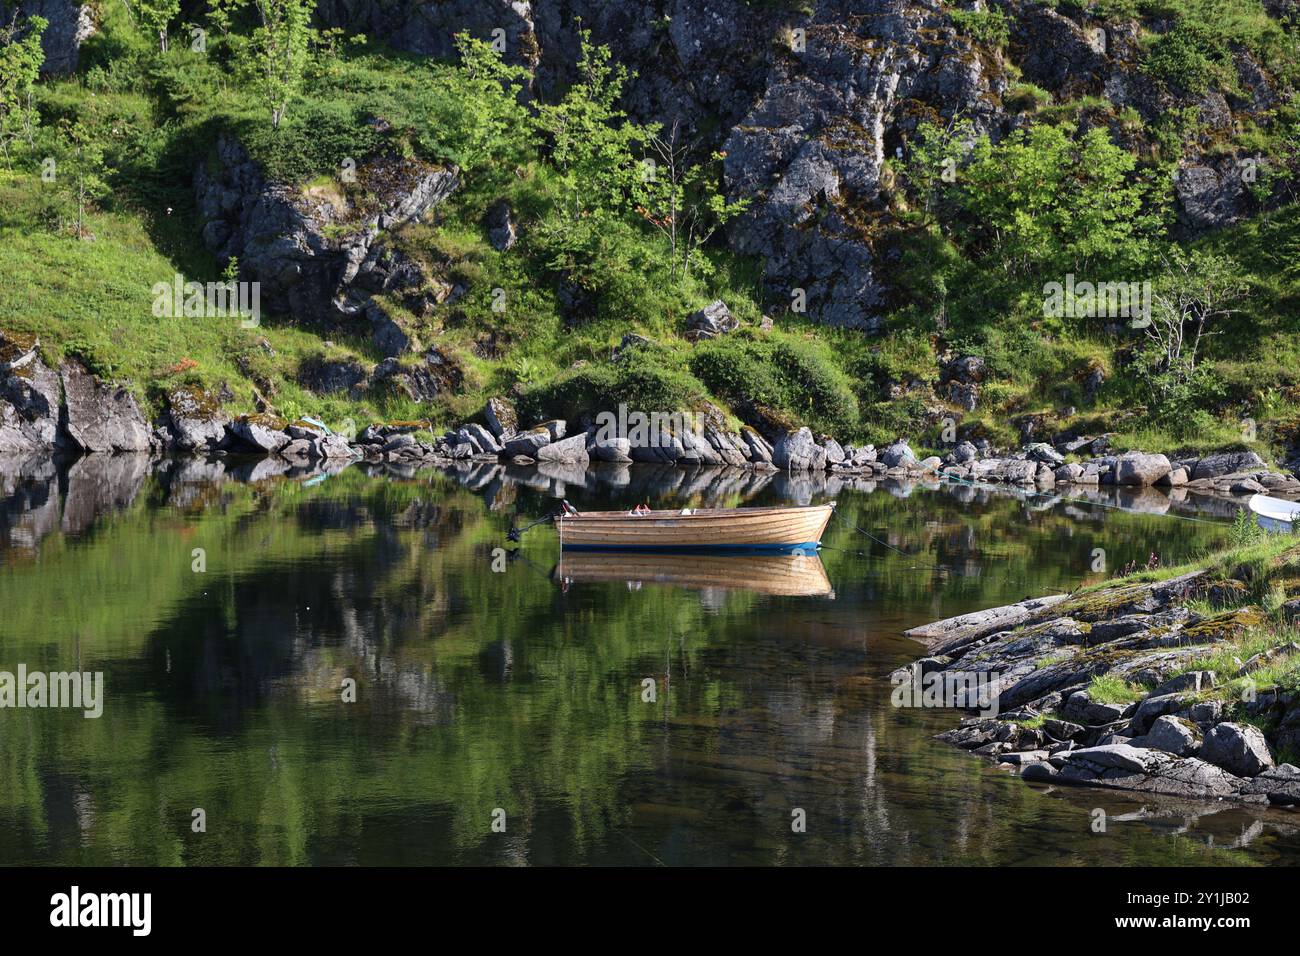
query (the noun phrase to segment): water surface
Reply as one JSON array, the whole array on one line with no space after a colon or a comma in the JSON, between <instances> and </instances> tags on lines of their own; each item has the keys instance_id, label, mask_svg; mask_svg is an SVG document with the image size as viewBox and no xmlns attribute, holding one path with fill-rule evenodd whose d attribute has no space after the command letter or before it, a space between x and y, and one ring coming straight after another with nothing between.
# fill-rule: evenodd
<instances>
[{"instance_id":1,"label":"water surface","mask_svg":"<svg viewBox=\"0 0 1300 956\"><path fill-rule=\"evenodd\" d=\"M1156 493L1065 501L961 487L835 482L634 466L585 473L477 467L456 472L304 474L268 464L166 463L124 457L85 460L64 471L42 462L11 468L0 481L0 669L103 671L107 697L99 720L60 710L0 710L0 864L970 864L1289 863L1300 857L1295 816L1225 806L1152 803L1094 791L1032 789L1005 771L929 739L956 720L952 713L891 708L888 673L924 650L900 634L913 624L1093 581L1100 548L1106 567L1184 560L1224 539L1226 506ZM840 502L819 563L791 578L780 569L563 565L550 527L528 531L516 554L504 531L553 509L559 496L591 510L635 505L719 505ZM834 594L788 587L823 574ZM1091 831L1095 807L1111 814L1105 835ZM204 810L207 832L193 832L194 809ZM346 681L355 681L356 702L343 701Z\"/></svg>"}]
</instances>

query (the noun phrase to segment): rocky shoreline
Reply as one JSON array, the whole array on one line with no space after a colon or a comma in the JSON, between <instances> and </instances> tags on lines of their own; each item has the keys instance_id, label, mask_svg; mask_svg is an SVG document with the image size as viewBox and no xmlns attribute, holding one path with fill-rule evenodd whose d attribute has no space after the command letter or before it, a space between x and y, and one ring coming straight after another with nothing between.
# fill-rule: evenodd
<instances>
[{"instance_id":1,"label":"rocky shoreline","mask_svg":"<svg viewBox=\"0 0 1300 956\"><path fill-rule=\"evenodd\" d=\"M52 369L41 360L39 340L0 333L0 457L75 456L93 453L146 452L157 455L272 457L293 465L354 460L443 467L486 462L583 468L592 463L639 463L688 468L727 467L753 471L908 481L946 479L959 483L1008 485L1034 491L1107 486L1226 495L1268 494L1300 499L1300 478L1271 468L1253 451L1233 451L1183 458L1139 452L1114 453L1109 436L1059 435L1054 442L1032 442L1017 450L996 450L986 441L959 441L943 456L918 457L904 438L883 448L841 443L831 436L814 436L808 428L770 429L766 435L748 424L729 431L722 413L712 408L697 416L694 426L604 429L594 419L572 422L556 419L523 426L511 401L492 397L476 418L429 440L426 422L372 423L353 436L336 434L314 419L288 421L269 414L230 415L222 409L222 397L189 385L171 389L158 420L150 424L128 389L100 379L71 357Z\"/></svg>"},{"instance_id":2,"label":"rocky shoreline","mask_svg":"<svg viewBox=\"0 0 1300 956\"><path fill-rule=\"evenodd\" d=\"M890 675L896 689L985 687L981 715L968 717L936 739L998 762L1033 784L1094 787L1199 800L1231 800L1277 807L1300 807L1300 768L1282 758L1300 755L1300 693L1289 680L1270 684L1279 667L1300 650L1284 629L1300 623L1300 546L1271 564L1273 577L1289 596L1274 614L1281 627L1277 641L1242 660L1234 655L1267 619L1265 610L1247 596L1254 594L1248 566L1236 570L1241 578L1199 570L1158 582L1121 582L1092 591L1034 599L913 628L907 635L928 645L929 654ZM974 707L974 697L944 700ZM1224 674L1221 661L1227 655L1231 673Z\"/></svg>"}]
</instances>

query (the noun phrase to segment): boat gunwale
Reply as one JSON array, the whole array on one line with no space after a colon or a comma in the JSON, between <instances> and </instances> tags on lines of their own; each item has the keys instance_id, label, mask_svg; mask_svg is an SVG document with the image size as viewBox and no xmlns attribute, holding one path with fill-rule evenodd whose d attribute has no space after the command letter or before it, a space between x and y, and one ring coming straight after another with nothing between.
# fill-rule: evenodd
<instances>
[{"instance_id":1,"label":"boat gunwale","mask_svg":"<svg viewBox=\"0 0 1300 956\"><path fill-rule=\"evenodd\" d=\"M820 505L694 509L687 515L678 510L655 510L639 514L626 511L581 512L577 515L562 515L557 519L566 522L581 522L588 519L601 520L634 520L642 522L657 520L686 520L694 518L716 518L726 516L759 516L835 510L836 502L830 502Z\"/></svg>"}]
</instances>

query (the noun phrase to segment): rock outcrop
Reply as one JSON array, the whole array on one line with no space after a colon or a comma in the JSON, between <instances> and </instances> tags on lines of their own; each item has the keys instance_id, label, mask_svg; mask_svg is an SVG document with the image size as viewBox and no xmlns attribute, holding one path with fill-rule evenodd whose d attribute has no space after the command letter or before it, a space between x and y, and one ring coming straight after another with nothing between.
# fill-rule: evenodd
<instances>
[{"instance_id":1,"label":"rock outcrop","mask_svg":"<svg viewBox=\"0 0 1300 956\"><path fill-rule=\"evenodd\" d=\"M61 387L57 373L46 366L37 353L39 344L34 338L6 336L0 331L0 454L14 456L52 451L60 437Z\"/></svg>"},{"instance_id":2,"label":"rock outcrop","mask_svg":"<svg viewBox=\"0 0 1300 956\"><path fill-rule=\"evenodd\" d=\"M96 32L95 16L92 5L74 3L69 0L19 0L15 3L0 3L0 11L8 21L10 10L14 10L19 18L39 16L45 19L48 24L40 39L45 57L40 69L43 74L71 74L77 70L81 46Z\"/></svg>"},{"instance_id":3,"label":"rock outcrop","mask_svg":"<svg viewBox=\"0 0 1300 956\"><path fill-rule=\"evenodd\" d=\"M126 388L103 384L76 362L65 362L60 372L64 401L64 427L69 438L84 452L148 452L151 446L149 428L135 399Z\"/></svg>"},{"instance_id":4,"label":"rock outcrop","mask_svg":"<svg viewBox=\"0 0 1300 956\"><path fill-rule=\"evenodd\" d=\"M1207 135L1189 140L1173 181L1179 222L1191 233L1237 221L1252 202L1234 155L1217 155L1215 147L1248 121L1267 126L1278 95L1271 69L1240 48L1232 51L1239 95L1187 92L1160 82L1143 69L1145 36L1168 29L1166 20L1095 16L1083 5L1048 5L1026 0L995 0L962 10L1005 16L1010 40L1005 46L965 30L946 5L907 0L822 0L804 5L723 0L450 0L436 3L393 4L377 0L328 0L317 7L323 22L381 38L401 49L438 57L452 56L456 32L499 39L508 59L533 71L533 96L550 97L572 80L581 42L577 22L632 72L622 104L636 118L678 128L683 141L722 150L728 197L751 199L750 208L728 228L733 248L763 258L770 297L834 326L878 330L885 310L887 276L876 226L890 222L892 185L885 158L898 156L923 117L944 123L959 115L996 140L1025 124L1011 90L1014 74L1043 89L1060 105L1086 97L1108 100L1114 110L1081 117L1082 122L1113 125L1116 111L1133 110L1150 130L1178 109L1194 110ZM979 384L953 377L943 384L950 400L970 410L979 400ZM1271 15L1284 18L1286 4L1274 4ZM1155 148L1148 142L1129 144L1139 151Z\"/></svg>"},{"instance_id":5,"label":"rock outcrop","mask_svg":"<svg viewBox=\"0 0 1300 956\"><path fill-rule=\"evenodd\" d=\"M967 718L938 739L1017 768L1026 781L1102 787L1204 800L1226 799L1285 806L1300 805L1300 770L1289 764L1276 765L1274 754L1300 739L1300 696L1279 686L1263 689L1241 701L1217 698L1215 672L1197 667L1260 626L1265 617L1249 605L1209 614L1188 604L1224 588L1206 571L1196 571L1155 583L1119 583L1093 592L1036 599L915 628L907 634L927 644L927 655L891 675L893 685L906 689L925 680L938 687L984 686L980 716ZM1295 653L1291 644L1243 664L1237 676L1247 675L1281 655ZM1253 724L1224 719L1233 707L1273 729L1266 734ZM1104 699L1116 687L1141 690L1117 700ZM959 699L938 704L976 709L972 703Z\"/></svg>"},{"instance_id":6,"label":"rock outcrop","mask_svg":"<svg viewBox=\"0 0 1300 956\"><path fill-rule=\"evenodd\" d=\"M218 141L215 163L203 162L195 169L194 186L197 205L204 222L202 233L205 244L220 260L238 259L242 278L261 283L261 307L320 322L355 316L370 322L375 342L387 356L417 350L418 344L372 300L374 292L420 285L419 273L412 264L396 258L375 241L382 230L391 230L416 219L451 195L459 184L459 171L392 155L373 158L357 169L357 194L329 189L303 189L295 185L270 181L238 141L225 136Z\"/></svg>"}]
</instances>

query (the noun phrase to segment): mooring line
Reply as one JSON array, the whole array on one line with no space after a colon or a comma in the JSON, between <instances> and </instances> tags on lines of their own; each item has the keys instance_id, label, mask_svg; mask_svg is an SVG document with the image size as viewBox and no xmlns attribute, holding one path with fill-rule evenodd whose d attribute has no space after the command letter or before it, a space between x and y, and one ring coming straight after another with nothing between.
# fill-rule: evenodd
<instances>
[{"instance_id":1,"label":"mooring line","mask_svg":"<svg viewBox=\"0 0 1300 956\"><path fill-rule=\"evenodd\" d=\"M876 543L893 551L902 556L909 556L906 552L888 543L877 538L873 535L842 516L836 508L832 513L833 516L847 526L855 530L864 535Z\"/></svg>"}]
</instances>

